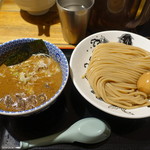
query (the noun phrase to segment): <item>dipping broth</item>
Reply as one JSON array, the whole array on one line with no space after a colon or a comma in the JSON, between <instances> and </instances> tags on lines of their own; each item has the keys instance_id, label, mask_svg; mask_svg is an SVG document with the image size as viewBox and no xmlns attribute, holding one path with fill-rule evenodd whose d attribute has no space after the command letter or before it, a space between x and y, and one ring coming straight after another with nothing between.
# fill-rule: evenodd
<instances>
[{"instance_id":1,"label":"dipping broth","mask_svg":"<svg viewBox=\"0 0 150 150\"><path fill-rule=\"evenodd\" d=\"M53 97L60 87L62 82L62 72L59 63L57 63L54 59L49 56L45 54L35 54L30 57L30 58L23 62L22 63L10 66L7 66L4 64L0 66L0 98L0 109L7 111L21 111L31 109L35 107L40 105L48 100L52 97Z\"/></svg>"}]
</instances>

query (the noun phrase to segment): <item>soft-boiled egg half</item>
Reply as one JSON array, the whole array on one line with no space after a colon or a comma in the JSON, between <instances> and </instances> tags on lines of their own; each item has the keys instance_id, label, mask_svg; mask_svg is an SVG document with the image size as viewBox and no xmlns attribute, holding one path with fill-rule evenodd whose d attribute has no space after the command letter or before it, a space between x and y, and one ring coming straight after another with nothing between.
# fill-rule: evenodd
<instances>
[{"instance_id":1,"label":"soft-boiled egg half","mask_svg":"<svg viewBox=\"0 0 150 150\"><path fill-rule=\"evenodd\" d=\"M138 90L143 92L149 95L150 95L150 72L147 72L142 75L140 77L137 82L137 86Z\"/></svg>"}]
</instances>

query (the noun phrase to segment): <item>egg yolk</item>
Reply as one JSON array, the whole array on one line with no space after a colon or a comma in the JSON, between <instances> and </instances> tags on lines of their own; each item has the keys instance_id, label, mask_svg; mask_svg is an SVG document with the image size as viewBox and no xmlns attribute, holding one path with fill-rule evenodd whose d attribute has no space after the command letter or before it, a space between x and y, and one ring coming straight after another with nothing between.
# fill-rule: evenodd
<instances>
[{"instance_id":1,"label":"egg yolk","mask_svg":"<svg viewBox=\"0 0 150 150\"><path fill-rule=\"evenodd\" d=\"M140 77L137 82L137 86L138 90L143 92L149 95L150 95L150 72L147 72L142 75Z\"/></svg>"}]
</instances>

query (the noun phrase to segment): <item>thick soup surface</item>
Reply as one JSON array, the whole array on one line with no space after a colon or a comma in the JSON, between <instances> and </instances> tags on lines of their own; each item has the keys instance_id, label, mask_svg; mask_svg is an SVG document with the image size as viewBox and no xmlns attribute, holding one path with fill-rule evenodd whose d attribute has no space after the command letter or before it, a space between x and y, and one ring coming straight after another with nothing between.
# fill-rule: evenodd
<instances>
[{"instance_id":1,"label":"thick soup surface","mask_svg":"<svg viewBox=\"0 0 150 150\"><path fill-rule=\"evenodd\" d=\"M58 63L51 58L43 54L35 54L37 55L32 55L29 59L19 64L11 66L1 65L0 68L0 109L8 111L18 111L27 110L36 107L50 99L57 92L61 85L62 81L62 72Z\"/></svg>"}]
</instances>

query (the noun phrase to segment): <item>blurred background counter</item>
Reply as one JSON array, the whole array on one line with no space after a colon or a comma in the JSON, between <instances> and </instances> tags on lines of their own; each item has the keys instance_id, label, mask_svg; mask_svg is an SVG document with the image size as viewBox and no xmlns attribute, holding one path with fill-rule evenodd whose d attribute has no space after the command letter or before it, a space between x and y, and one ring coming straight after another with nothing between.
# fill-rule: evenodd
<instances>
[{"instance_id":1,"label":"blurred background counter","mask_svg":"<svg viewBox=\"0 0 150 150\"><path fill-rule=\"evenodd\" d=\"M75 45L68 44L64 39L62 33L61 26L57 9L56 5L50 8L49 12L44 15L38 16L34 16L29 14L25 11L21 10L16 4L14 0L0 0L0 44L4 43L4 42L16 39L23 38L37 38L42 39L48 41L62 49L74 49ZM133 3L129 0L117 1L119 0L95 0L95 3L91 13L91 16L87 32L87 35L100 31L113 29L126 30L142 35L149 38L150 36L150 31L149 27L150 25L150 21L148 22L150 15L150 0L135 0ZM112 11L112 8L115 8L115 11ZM110 6L112 7L110 11ZM123 9L118 9L121 7ZM109 8L108 6L109 3ZM111 1L111 5L110 4Z\"/></svg>"},{"instance_id":2,"label":"blurred background counter","mask_svg":"<svg viewBox=\"0 0 150 150\"><path fill-rule=\"evenodd\" d=\"M37 38L45 40L50 42L62 49L73 49L75 45L71 45L64 41L61 29L61 27L57 10L56 5L55 5L51 8L50 8L49 12L44 15L38 16L33 16L22 10L15 4L14 0L2 0L2 2L0 10L0 44L1 44L8 41L20 38Z\"/></svg>"}]
</instances>

